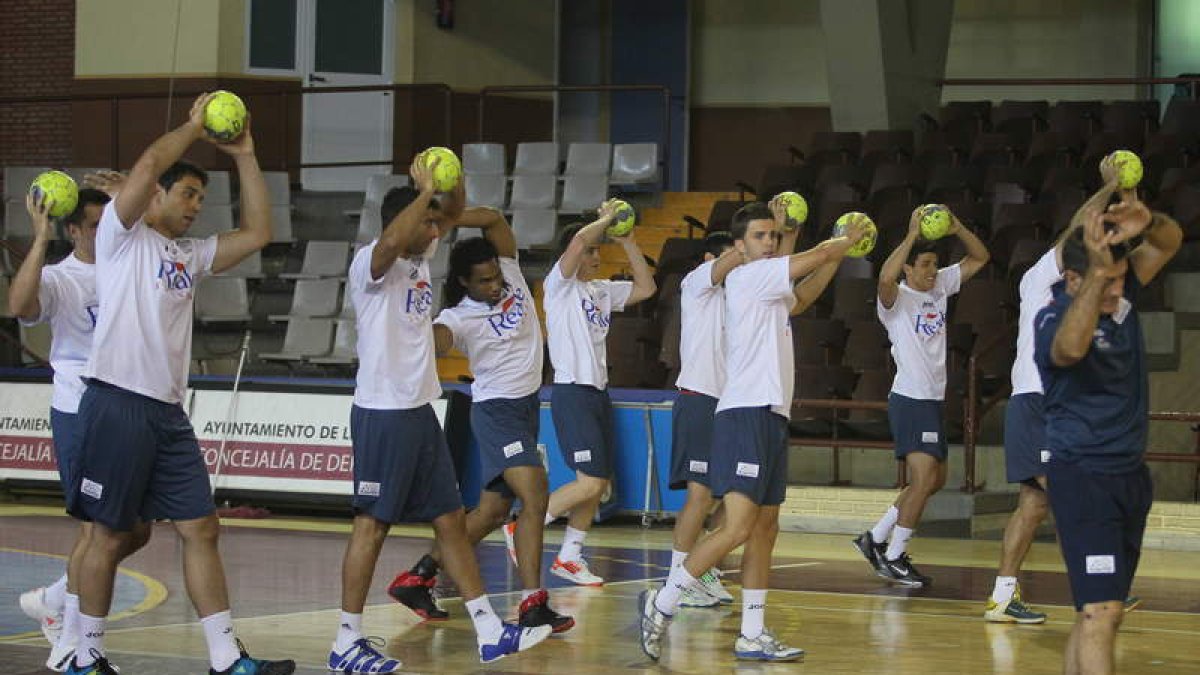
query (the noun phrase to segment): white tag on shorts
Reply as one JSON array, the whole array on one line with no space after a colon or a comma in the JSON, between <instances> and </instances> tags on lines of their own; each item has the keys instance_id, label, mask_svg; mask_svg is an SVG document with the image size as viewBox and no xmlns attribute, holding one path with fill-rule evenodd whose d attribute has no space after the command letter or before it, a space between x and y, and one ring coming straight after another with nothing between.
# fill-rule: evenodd
<instances>
[{"instance_id":1,"label":"white tag on shorts","mask_svg":"<svg viewBox=\"0 0 1200 675\"><path fill-rule=\"evenodd\" d=\"M574 452L574 461L578 463L590 462L592 458L590 450L583 450Z\"/></svg>"},{"instance_id":2,"label":"white tag on shorts","mask_svg":"<svg viewBox=\"0 0 1200 675\"><path fill-rule=\"evenodd\" d=\"M1045 449L1040 451L1040 459L1041 463L1045 464L1050 462L1051 456L1051 450Z\"/></svg>"},{"instance_id":3,"label":"white tag on shorts","mask_svg":"<svg viewBox=\"0 0 1200 675\"><path fill-rule=\"evenodd\" d=\"M921 439L921 443L937 443L939 440L939 433L935 431L928 431L922 432Z\"/></svg>"},{"instance_id":4,"label":"white tag on shorts","mask_svg":"<svg viewBox=\"0 0 1200 675\"><path fill-rule=\"evenodd\" d=\"M736 475L744 477L757 478L759 475L759 464L754 464L742 462L738 462L736 466Z\"/></svg>"},{"instance_id":5,"label":"white tag on shorts","mask_svg":"<svg viewBox=\"0 0 1200 675\"><path fill-rule=\"evenodd\" d=\"M1086 557L1086 571L1088 575L1109 574L1115 574L1115 557L1112 555L1090 555Z\"/></svg>"},{"instance_id":6,"label":"white tag on shorts","mask_svg":"<svg viewBox=\"0 0 1200 675\"><path fill-rule=\"evenodd\" d=\"M357 492L359 496L363 496L378 497L380 494L380 483L378 482L360 481L359 483Z\"/></svg>"},{"instance_id":7,"label":"white tag on shorts","mask_svg":"<svg viewBox=\"0 0 1200 675\"><path fill-rule=\"evenodd\" d=\"M103 490L103 485L86 478L82 480L80 491L84 494L98 500L101 499Z\"/></svg>"},{"instance_id":8,"label":"white tag on shorts","mask_svg":"<svg viewBox=\"0 0 1200 675\"><path fill-rule=\"evenodd\" d=\"M524 449L522 443L518 441L503 446L503 452L506 459L521 453Z\"/></svg>"},{"instance_id":9,"label":"white tag on shorts","mask_svg":"<svg viewBox=\"0 0 1200 675\"><path fill-rule=\"evenodd\" d=\"M704 474L708 474L708 462L695 460L690 460L689 465L689 470L691 473Z\"/></svg>"}]
</instances>

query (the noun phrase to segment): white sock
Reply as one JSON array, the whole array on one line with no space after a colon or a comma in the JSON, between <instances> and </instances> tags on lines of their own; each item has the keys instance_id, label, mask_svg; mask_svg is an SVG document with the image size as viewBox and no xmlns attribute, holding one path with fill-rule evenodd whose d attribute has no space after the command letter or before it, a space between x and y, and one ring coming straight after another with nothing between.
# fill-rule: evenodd
<instances>
[{"instance_id":1,"label":"white sock","mask_svg":"<svg viewBox=\"0 0 1200 675\"><path fill-rule=\"evenodd\" d=\"M1017 578L1012 576L996 576L995 585L991 596L992 600L998 604L1006 602L1012 598L1015 592L1017 585Z\"/></svg>"},{"instance_id":2,"label":"white sock","mask_svg":"<svg viewBox=\"0 0 1200 675\"><path fill-rule=\"evenodd\" d=\"M494 644L499 641L503 631L502 623L492 607L488 596L482 595L474 599L465 602L465 606L474 624L479 644Z\"/></svg>"},{"instance_id":3,"label":"white sock","mask_svg":"<svg viewBox=\"0 0 1200 675\"><path fill-rule=\"evenodd\" d=\"M47 607L57 614L63 611L67 589L67 575L64 573L61 577L52 584L46 587L44 591L43 600Z\"/></svg>"},{"instance_id":4,"label":"white sock","mask_svg":"<svg viewBox=\"0 0 1200 675\"><path fill-rule=\"evenodd\" d=\"M565 530L564 536L558 557L562 562L573 561L579 561L582 557L582 548L588 532L575 529L568 525Z\"/></svg>"},{"instance_id":5,"label":"white sock","mask_svg":"<svg viewBox=\"0 0 1200 675\"><path fill-rule=\"evenodd\" d=\"M676 550L672 549L671 566L671 570L683 564L688 555L688 552Z\"/></svg>"},{"instance_id":6,"label":"white sock","mask_svg":"<svg viewBox=\"0 0 1200 675\"><path fill-rule=\"evenodd\" d=\"M681 594L686 589L691 587L697 582L682 564L673 568L655 600L655 605L658 610L668 615L673 615L678 607Z\"/></svg>"},{"instance_id":7,"label":"white sock","mask_svg":"<svg viewBox=\"0 0 1200 675\"><path fill-rule=\"evenodd\" d=\"M871 529L871 536L875 543L882 543L888 540L898 520L899 512L896 506L892 504L882 517Z\"/></svg>"},{"instance_id":8,"label":"white sock","mask_svg":"<svg viewBox=\"0 0 1200 675\"><path fill-rule=\"evenodd\" d=\"M547 512L544 518L544 525L548 525L555 521L557 517L549 512Z\"/></svg>"},{"instance_id":9,"label":"white sock","mask_svg":"<svg viewBox=\"0 0 1200 675\"><path fill-rule=\"evenodd\" d=\"M213 670L219 672L227 670L240 658L240 652L236 642L231 612L227 610L202 618L201 622L209 652L211 666Z\"/></svg>"},{"instance_id":10,"label":"white sock","mask_svg":"<svg viewBox=\"0 0 1200 675\"><path fill-rule=\"evenodd\" d=\"M533 589L523 589L521 599L522 603L526 600L531 596L539 592L542 589L537 588Z\"/></svg>"},{"instance_id":11,"label":"white sock","mask_svg":"<svg viewBox=\"0 0 1200 675\"><path fill-rule=\"evenodd\" d=\"M65 644L77 644L79 637L79 619L80 615L79 606L79 599L78 595L67 592L65 598L63 613L63 630L61 639L69 641Z\"/></svg>"},{"instance_id":12,"label":"white sock","mask_svg":"<svg viewBox=\"0 0 1200 675\"><path fill-rule=\"evenodd\" d=\"M885 555L887 560L896 560L906 551L907 545L915 530L897 525L893 530Z\"/></svg>"},{"instance_id":13,"label":"white sock","mask_svg":"<svg viewBox=\"0 0 1200 675\"><path fill-rule=\"evenodd\" d=\"M355 642L363 637L362 630L363 615L360 613L353 613L342 611L337 636L335 642L335 651L342 653L351 648Z\"/></svg>"},{"instance_id":14,"label":"white sock","mask_svg":"<svg viewBox=\"0 0 1200 675\"><path fill-rule=\"evenodd\" d=\"M106 622L106 617L95 617L80 613L80 642L76 649L75 660L76 665L81 668L88 666L97 661L93 654L104 656L104 638Z\"/></svg>"},{"instance_id":15,"label":"white sock","mask_svg":"<svg viewBox=\"0 0 1200 675\"><path fill-rule=\"evenodd\" d=\"M743 589L742 593L743 601L743 611L741 627L741 635L747 638L753 639L758 637L763 633L764 627L765 602L767 593L767 589Z\"/></svg>"}]
</instances>

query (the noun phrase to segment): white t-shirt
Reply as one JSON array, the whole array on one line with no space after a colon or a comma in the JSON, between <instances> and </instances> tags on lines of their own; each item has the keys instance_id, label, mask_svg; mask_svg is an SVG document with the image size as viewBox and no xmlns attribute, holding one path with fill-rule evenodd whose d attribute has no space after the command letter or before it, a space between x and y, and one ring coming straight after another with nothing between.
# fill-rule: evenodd
<instances>
[{"instance_id":1,"label":"white t-shirt","mask_svg":"<svg viewBox=\"0 0 1200 675\"><path fill-rule=\"evenodd\" d=\"M731 271L725 281L727 379L716 410L770 406L772 411L786 418L790 417L795 382L794 355L789 314L796 301L790 276L788 257L777 257L747 263Z\"/></svg>"},{"instance_id":2,"label":"white t-shirt","mask_svg":"<svg viewBox=\"0 0 1200 675\"><path fill-rule=\"evenodd\" d=\"M891 308L885 308L877 298L877 314L886 329L892 344L891 354L898 367L891 391L909 398L924 400L944 400L946 384L946 315L948 298L959 291L961 283L961 265L956 264L938 270L933 288L928 292L921 292L911 289L901 280L896 299Z\"/></svg>"},{"instance_id":3,"label":"white t-shirt","mask_svg":"<svg viewBox=\"0 0 1200 675\"><path fill-rule=\"evenodd\" d=\"M359 361L353 404L363 408L391 410L416 408L429 403L442 394L436 371L435 351L431 317L434 304L434 297L427 257L398 258L379 280L371 278L371 257L377 240L357 251L349 268L348 289L355 309L358 335L357 350Z\"/></svg>"},{"instance_id":4,"label":"white t-shirt","mask_svg":"<svg viewBox=\"0 0 1200 675\"><path fill-rule=\"evenodd\" d=\"M515 399L535 393L541 386L543 362L543 341L532 294L522 274L517 259L501 257L499 263L505 282L501 300L494 306L465 297L454 307L442 310L435 321L452 331L455 346L468 357L474 380L471 389L474 402L498 398Z\"/></svg>"},{"instance_id":5,"label":"white t-shirt","mask_svg":"<svg viewBox=\"0 0 1200 675\"><path fill-rule=\"evenodd\" d=\"M98 310L95 265L83 262L73 254L56 264L44 267L41 271L38 298L41 313L35 320L22 323L28 326L47 321L53 333L49 358L54 373L51 407L63 413L76 413L85 386L81 378L90 353Z\"/></svg>"},{"instance_id":6,"label":"white t-shirt","mask_svg":"<svg viewBox=\"0 0 1200 675\"><path fill-rule=\"evenodd\" d=\"M1023 275L1019 285L1020 307L1016 356L1011 373L1012 395L1028 393L1043 394L1043 389L1040 374L1034 358L1035 346L1035 336L1034 323L1037 313L1053 300L1052 286L1061 279L1055 250L1052 249L1045 254Z\"/></svg>"},{"instance_id":7,"label":"white t-shirt","mask_svg":"<svg viewBox=\"0 0 1200 675\"><path fill-rule=\"evenodd\" d=\"M608 381L606 358L606 338L610 325L612 311L622 311L633 289L633 282L621 281L595 280L584 282L573 277L567 280L563 275L557 262L544 281L544 308L546 313L547 335L555 383L575 383L605 389Z\"/></svg>"},{"instance_id":8,"label":"white t-shirt","mask_svg":"<svg viewBox=\"0 0 1200 675\"><path fill-rule=\"evenodd\" d=\"M716 260L703 263L682 279L680 303L681 309L680 372L676 382L677 387L717 398L721 396L726 381L725 324L725 291L721 286L712 284L712 271Z\"/></svg>"},{"instance_id":9,"label":"white t-shirt","mask_svg":"<svg viewBox=\"0 0 1200 675\"><path fill-rule=\"evenodd\" d=\"M194 290L198 278L210 273L217 248L217 237L167 239L140 219L126 230L117 214L114 200L104 208L96 237L96 283L99 311L91 353L84 375L167 403L180 403L185 396L191 352Z\"/></svg>"}]
</instances>

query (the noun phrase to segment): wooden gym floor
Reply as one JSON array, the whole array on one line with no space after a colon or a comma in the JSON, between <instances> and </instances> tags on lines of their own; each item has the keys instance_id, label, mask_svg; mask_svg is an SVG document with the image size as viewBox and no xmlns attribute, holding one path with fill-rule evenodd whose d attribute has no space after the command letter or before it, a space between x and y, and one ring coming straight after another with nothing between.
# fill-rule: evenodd
<instances>
[{"instance_id":1,"label":"wooden gym floor","mask_svg":"<svg viewBox=\"0 0 1200 675\"><path fill-rule=\"evenodd\" d=\"M1057 547L1047 543L1034 544L1021 579L1024 598L1051 615L1044 626L989 625L980 617L993 580L999 542L917 538L912 549L916 564L935 580L932 588L917 592L888 586L872 574L844 535L781 534L768 600L767 625L787 641L809 651L801 664L742 664L732 659L732 645L740 625L740 603L724 609L683 609L672 627L662 660L657 666L644 657L637 644L635 597L648 581L663 578L669 561L670 531L665 527L599 526L590 537L586 549L594 570L610 581L603 589L567 587L548 575L553 607L578 619L575 629L529 652L485 666L478 663L473 632L452 587L438 589L451 620L434 624L421 623L406 609L390 601L384 590L394 573L428 550L427 528L396 527L380 559L366 617L366 632L386 638L388 654L404 660L406 672L583 673L639 672L976 673L1061 673L1061 654L1073 615ZM337 621L341 560L348 521L271 519L259 521L225 521L222 546L239 635L256 656L296 658L301 674L322 674ZM208 665L202 632L184 593L179 564L179 544L170 525L158 525L151 543L123 566L107 642L112 660L130 675L204 673ZM1127 618L1118 644L1119 673L1200 673L1200 553L1146 551L1134 591L1144 603ZM55 508L0 506L0 674L41 674L48 647L15 603L21 591L53 581L59 575L76 527ZM480 563L498 613L515 616L520 589L497 535L479 547ZM551 562L563 529L558 524L547 533L546 562ZM737 555L726 560L726 582L737 596Z\"/></svg>"}]
</instances>

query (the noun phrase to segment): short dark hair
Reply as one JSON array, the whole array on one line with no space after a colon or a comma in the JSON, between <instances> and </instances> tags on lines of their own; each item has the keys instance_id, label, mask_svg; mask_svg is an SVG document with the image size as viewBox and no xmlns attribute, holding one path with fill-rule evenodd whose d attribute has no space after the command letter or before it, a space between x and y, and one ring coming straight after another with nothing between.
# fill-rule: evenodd
<instances>
[{"instance_id":1,"label":"short dark hair","mask_svg":"<svg viewBox=\"0 0 1200 675\"><path fill-rule=\"evenodd\" d=\"M73 211L61 219L63 226L74 225L78 226L82 224L83 219L85 215L85 207L92 205L98 205L103 206L109 203L111 199L109 195L102 191L92 188L84 188L79 190L78 199L76 207Z\"/></svg>"},{"instance_id":2,"label":"short dark hair","mask_svg":"<svg viewBox=\"0 0 1200 675\"><path fill-rule=\"evenodd\" d=\"M177 181L186 176L192 176L198 179L202 185L207 186L209 179L207 172L203 169L196 165L186 161L181 160L174 163L163 172L158 179L158 183L165 191L169 191Z\"/></svg>"},{"instance_id":3,"label":"short dark hair","mask_svg":"<svg viewBox=\"0 0 1200 675\"><path fill-rule=\"evenodd\" d=\"M467 288L461 283L460 278L469 278L475 265L493 260L498 260L499 254L494 244L486 238L480 237L473 237L460 240L453 245L449 255L449 272L445 282L446 306L451 307L456 306L467 294Z\"/></svg>"},{"instance_id":4,"label":"short dark hair","mask_svg":"<svg viewBox=\"0 0 1200 675\"><path fill-rule=\"evenodd\" d=\"M718 258L725 250L734 246L734 240L730 233L726 232L714 232L707 235L703 240L704 252L712 255Z\"/></svg>"},{"instance_id":5,"label":"short dark hair","mask_svg":"<svg viewBox=\"0 0 1200 675\"><path fill-rule=\"evenodd\" d=\"M386 193L380 205L380 211L382 227L386 228L391 221L400 213L414 202L420 195L420 191L412 187L406 186L393 188ZM429 207L436 210L441 207L436 200L431 200Z\"/></svg>"},{"instance_id":6,"label":"short dark hair","mask_svg":"<svg viewBox=\"0 0 1200 675\"><path fill-rule=\"evenodd\" d=\"M765 202L750 202L741 207L734 215L731 222L730 233L733 240L739 240L744 239L750 222L756 220L773 220L774 216Z\"/></svg>"},{"instance_id":7,"label":"short dark hair","mask_svg":"<svg viewBox=\"0 0 1200 675\"><path fill-rule=\"evenodd\" d=\"M1087 248L1084 242L1084 228L1079 227L1063 242L1062 257L1063 271L1071 270L1081 275L1085 273L1089 266L1089 258ZM1127 256L1129 249L1125 243L1109 246L1114 261L1119 261Z\"/></svg>"},{"instance_id":8,"label":"short dark hair","mask_svg":"<svg viewBox=\"0 0 1200 675\"><path fill-rule=\"evenodd\" d=\"M937 242L933 241L918 239L911 247L905 260L905 264L910 265L914 265L918 257L924 254L934 254L940 262L940 248Z\"/></svg>"}]
</instances>

